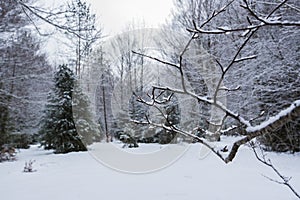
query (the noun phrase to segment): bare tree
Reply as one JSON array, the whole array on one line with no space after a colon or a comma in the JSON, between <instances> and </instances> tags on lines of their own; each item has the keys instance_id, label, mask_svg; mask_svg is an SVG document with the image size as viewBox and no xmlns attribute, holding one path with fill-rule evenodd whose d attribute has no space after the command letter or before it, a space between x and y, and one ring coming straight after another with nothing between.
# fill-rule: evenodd
<instances>
[{"instance_id":1,"label":"bare tree","mask_svg":"<svg viewBox=\"0 0 300 200\"><path fill-rule=\"evenodd\" d=\"M300 116L300 97L296 97L293 102L273 116L259 123L253 122L264 113L259 114L254 118L249 118L249 116L239 113L230 108L220 100L223 96L222 92L231 93L240 89L240 87L228 88L223 85L225 79L232 70L238 65L242 67L244 63L250 62L258 57L256 54L246 50L254 38L259 37L258 31L266 31L268 27L277 27L283 29L293 27L295 31L299 31L298 27L300 26L299 21L295 20L282 20L275 15L282 7L287 6L295 7L285 1L277 4L272 4L273 8L265 15L259 14L255 9L255 5L249 1L243 0L240 6L243 13L247 13L246 22L239 25L235 24L230 27L218 26L207 28L209 24L220 16L230 8L230 5L235 1L231 1L219 9L214 11L207 19L200 23L193 20L192 26L186 29L192 35L178 56L176 62L172 62L139 52L133 51L133 53L158 62L173 68L180 75L181 83L181 88L173 88L166 86L153 86L150 100L145 99L140 96L136 97L138 101L156 109L168 120L165 112L161 109L159 105L168 103L173 94L181 94L196 99L197 101L206 103L218 109L222 114L222 118L217 124L208 120L209 123L216 128L213 132L207 129L203 131L203 127L194 127L193 131L188 131L170 123L166 124L156 123L154 118L150 116L146 116L146 121L141 122L135 121L137 123L149 124L149 125L162 128L190 137L206 146L222 160L226 163L231 162L235 157L240 147L246 144L254 139L275 131L283 126L290 121L294 120ZM220 59L217 57L212 57L210 65L216 64L219 68L219 75L213 93L206 95L197 94L189 88L185 70L186 60L192 48L193 43L204 35L229 35L232 33L238 33L242 39L239 45L235 48L230 58ZM218 135L225 135L234 130L238 135L236 141L226 146L221 146L214 142L212 144L209 136ZM161 94L163 92L170 92L170 96L162 101L157 94ZM199 130L205 134L198 134ZM296 12L299 18L299 9ZM255 52L259 52L258 48Z\"/></svg>"},{"instance_id":2,"label":"bare tree","mask_svg":"<svg viewBox=\"0 0 300 200\"><path fill-rule=\"evenodd\" d=\"M252 120L247 120L240 115L230 110L224 105L218 101L218 95L222 90L233 91L239 88L222 88L221 85L228 72L235 64L256 58L256 55L242 56L242 52L252 38L258 30L260 28L264 26L299 26L299 22L288 21L290 22L269 20L272 13L273 13L277 10L279 5L271 12L267 20L258 16L257 16L249 5L247 1L244 1L244 5L240 5L245 9L260 22L259 24L241 28L220 28L213 30L204 30L203 27L210 21L216 17L221 13L224 12L228 5L219 10L214 12L209 19L204 22L203 25L199 27L194 23L194 28L187 30L192 33L192 36L179 56L178 63L173 63L162 60L158 58L133 51L133 53L159 62L172 67L176 69L181 75L182 88L181 89L158 86L153 86L153 90L159 90L168 91L175 93L188 95L200 101L202 101L212 105L218 108L224 112L224 121L229 117L239 122L244 128L245 133L242 134L246 136L232 145L232 149L227 157L224 158L220 153L212 148L226 163L232 161L239 147L244 144L259 136L276 129L299 115L300 109L299 100L295 100L290 106L291 107L285 109L272 118L254 127L251 123ZM234 32L236 31L247 31L249 32L229 63L226 67L216 59L215 61L219 66L221 72L221 76L218 81L214 94L211 96L200 96L195 94L187 89L187 85L183 67L184 62L184 57L194 39L199 38L199 34L225 34L229 32ZM152 102L147 102L140 98L137 100L154 107L157 103L162 103L157 101L156 96L152 96ZM198 138L192 134L188 133L185 133L200 140L200 142L205 142L200 138ZM224 133L226 130L218 130ZM174 127L169 127L176 130L176 127ZM285 5L282 2L280 6ZM223 127L224 123L219 126ZM150 119L147 123L151 123ZM179 130L179 133L184 133Z\"/></svg>"},{"instance_id":3,"label":"bare tree","mask_svg":"<svg viewBox=\"0 0 300 200\"><path fill-rule=\"evenodd\" d=\"M66 23L67 27L77 30L75 37L72 32L69 38L76 48L76 65L75 70L76 74L80 77L81 71L84 71L82 64L83 59L87 57L91 52L92 48L92 44L96 42L100 38L102 33L101 29L97 29L96 24L96 15L92 13L90 4L87 4L87 2L80 0L74 0L68 4L65 16L67 21Z\"/></svg>"},{"instance_id":4,"label":"bare tree","mask_svg":"<svg viewBox=\"0 0 300 200\"><path fill-rule=\"evenodd\" d=\"M85 1L79 0L74 0L67 4L56 8L46 9L35 5L29 1L16 0L17 3L21 8L23 12L27 17L27 21L31 22L31 24L37 31L40 35L45 36L49 36L55 33L57 30L62 33L70 39L71 45L67 45L72 48L70 49L76 53L75 66L75 71L77 75L80 75L80 72L83 71L83 61L92 50L92 45L98 41L102 36L102 29L97 27L97 19L96 15L92 13L90 4ZM46 32L42 27L38 25L38 21L42 21L48 25Z\"/></svg>"},{"instance_id":5,"label":"bare tree","mask_svg":"<svg viewBox=\"0 0 300 200\"><path fill-rule=\"evenodd\" d=\"M97 88L95 92L96 92L96 106L98 118L99 122L106 137L106 142L112 142L113 138L112 132L113 132L112 128L113 124L113 120L111 104L112 99L113 85L114 78L112 74L112 70L111 70L110 66L105 66L104 70L102 74L99 78L99 83Z\"/></svg>"}]
</instances>

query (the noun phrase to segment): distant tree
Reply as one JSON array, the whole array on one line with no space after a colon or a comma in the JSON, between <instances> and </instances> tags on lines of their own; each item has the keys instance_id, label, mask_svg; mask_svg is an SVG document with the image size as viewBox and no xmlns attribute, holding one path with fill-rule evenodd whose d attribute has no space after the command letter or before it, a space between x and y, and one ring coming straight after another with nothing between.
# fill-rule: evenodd
<instances>
[{"instance_id":1,"label":"distant tree","mask_svg":"<svg viewBox=\"0 0 300 200\"><path fill-rule=\"evenodd\" d=\"M132 121L141 122L146 120L146 116L150 115L149 114L149 108L146 106L137 101L137 96L140 96L144 94L141 90L141 88L137 88L130 97L128 103L128 107L127 111L129 121L125 124L125 128L124 131L125 133L130 135L140 141L144 140L142 139L148 134L146 134L149 128L148 125L138 124L133 124Z\"/></svg>"},{"instance_id":2,"label":"distant tree","mask_svg":"<svg viewBox=\"0 0 300 200\"><path fill-rule=\"evenodd\" d=\"M21 8L18 4L18 1L14 0L1 0L0 3L0 34L6 32L13 32L22 27L26 24L28 24L28 21L24 18L24 14ZM24 0L24 4L26 2L28 2L28 0ZM2 40L5 38L3 37L2 36L0 40Z\"/></svg>"},{"instance_id":3,"label":"distant tree","mask_svg":"<svg viewBox=\"0 0 300 200\"><path fill-rule=\"evenodd\" d=\"M9 138L11 126L10 124L11 120L8 118L10 118L8 104L9 97L8 96L2 88L1 85L2 85L0 82L0 147L1 149L2 145L9 143Z\"/></svg>"},{"instance_id":4,"label":"distant tree","mask_svg":"<svg viewBox=\"0 0 300 200\"><path fill-rule=\"evenodd\" d=\"M86 1L82 0L73 0L67 4L67 9L65 12L66 26L73 30L76 34L72 32L65 32L68 34L68 38L70 38L71 43L71 47L76 48L76 52L75 73L81 78L80 74L84 70L82 65L83 61L91 52L92 48L92 44L96 42L101 36L101 30L97 28L96 19L96 15L92 13L90 6Z\"/></svg>"},{"instance_id":5,"label":"distant tree","mask_svg":"<svg viewBox=\"0 0 300 200\"><path fill-rule=\"evenodd\" d=\"M3 144L7 144L9 142L8 140L12 130L12 122L10 117L11 113L10 105L11 97L9 87L7 83L6 78L10 76L11 72L11 68L9 66L8 53L8 49L12 42L7 40L12 36L13 32L25 25L23 18L21 9L18 8L16 1L12 0L7 1L0 1L0 44L1 42L0 51L0 148Z\"/></svg>"},{"instance_id":6,"label":"distant tree","mask_svg":"<svg viewBox=\"0 0 300 200\"><path fill-rule=\"evenodd\" d=\"M111 66L115 69L113 74L116 82L113 93L114 93L112 103L115 111L114 116L115 121L114 125L115 133L121 132L125 132L133 137L140 139L144 137L147 130L148 126L132 124L132 121L140 121L144 118L148 109L140 103L136 101L136 97L144 93L148 88L148 84L147 80L153 80L153 75L149 73L151 72L149 65L143 57L136 56L131 52L138 49L141 53L146 51L146 46L152 43L148 40L150 35L154 35L153 30L149 29L146 29L144 25L138 26L135 24L129 24L126 28L123 33L113 38L108 45L110 52L107 53L109 62L111 62Z\"/></svg>"},{"instance_id":7,"label":"distant tree","mask_svg":"<svg viewBox=\"0 0 300 200\"><path fill-rule=\"evenodd\" d=\"M75 55L68 57L70 64L75 65L75 74L80 76L80 72L83 71L83 62L87 55L91 52L92 46L96 41L101 38L102 32L101 28L97 28L97 19L95 14L93 14L90 8L90 4L83 0L71 0L66 3L66 5L64 0L58 7L53 8L45 8L35 5L34 6L34 1L28 0L21 1L14 1L18 8L20 8L23 14L27 17L26 21L35 28L38 33L43 36L49 36L58 31L66 36L70 39L70 42L60 43L65 46L65 50L69 47L71 51L67 51L68 55L75 53ZM40 21L41 22L46 25L47 29L40 25Z\"/></svg>"},{"instance_id":8,"label":"distant tree","mask_svg":"<svg viewBox=\"0 0 300 200\"><path fill-rule=\"evenodd\" d=\"M78 82L77 80L75 83L75 87L73 92L72 101L73 114L74 120L78 134L80 135L85 145L87 145L91 144L96 141L100 141L104 136L103 135L100 131L100 126L96 121L97 116L96 115L92 110L91 105L91 103L88 96L83 92L81 87Z\"/></svg>"},{"instance_id":9,"label":"distant tree","mask_svg":"<svg viewBox=\"0 0 300 200\"><path fill-rule=\"evenodd\" d=\"M28 26L29 22L25 14L17 1L8 0L8 1L0 1L0 44L0 81L2 93L6 95L6 101L0 103L4 103L9 110L9 123L11 126L10 132L19 133L33 134L37 129L40 118L39 112L41 112L46 99L44 95L49 88L51 75L50 76L51 68L47 61L46 55L41 50L41 41ZM29 1L25 0L24 3Z\"/></svg>"},{"instance_id":10,"label":"distant tree","mask_svg":"<svg viewBox=\"0 0 300 200\"><path fill-rule=\"evenodd\" d=\"M290 46L291 52L285 50L282 54L284 57L280 60L273 58L274 66L272 69L264 68L266 70L256 79L257 83L257 87L254 89L257 98L259 107L264 113L263 118L268 118L275 115L278 110L281 110L288 106L291 101L300 97L300 81L299 70L300 68L299 63L293 62L292 59L295 48L300 45L299 41L300 37L298 35L298 39L293 40L294 45ZM259 140L264 146L266 150L282 152L300 152L300 118L299 116L293 120L287 123L282 127L259 138ZM299 55L294 57L295 60L299 60ZM283 41L283 43L288 43L288 41ZM299 45L295 45L298 41Z\"/></svg>"},{"instance_id":11,"label":"distant tree","mask_svg":"<svg viewBox=\"0 0 300 200\"><path fill-rule=\"evenodd\" d=\"M112 100L114 84L115 77L114 77L112 68L111 67L111 62L108 61L107 56L107 52L104 53L103 46L101 46L94 50L90 56L86 66L86 71L82 74L81 83L82 87L86 90L90 98L92 107L95 111L96 120L100 127L101 136L105 136L107 141L112 141L114 133L113 128L114 121L112 111Z\"/></svg>"},{"instance_id":12,"label":"distant tree","mask_svg":"<svg viewBox=\"0 0 300 200\"><path fill-rule=\"evenodd\" d=\"M104 70L102 75L100 76L100 80L98 86L96 90L97 95L96 96L96 106L98 119L101 126L101 128L104 133L106 137L106 141L108 142L112 141L113 136L113 132L112 128L113 120L112 112L111 103L113 88L113 82L114 76L113 78L112 72L109 66L107 66Z\"/></svg>"},{"instance_id":13,"label":"distant tree","mask_svg":"<svg viewBox=\"0 0 300 200\"><path fill-rule=\"evenodd\" d=\"M45 54L41 53L41 48L39 40L34 35L27 31L21 31L11 38L11 44L7 47L3 56L5 60L5 76L2 80L6 88L10 95L10 110L12 119L15 126L15 131L18 132L31 133L36 130L40 119L39 113L42 111L46 97L44 96L50 87L51 83L51 68L47 61ZM6 42L9 43L10 39Z\"/></svg>"},{"instance_id":14,"label":"distant tree","mask_svg":"<svg viewBox=\"0 0 300 200\"><path fill-rule=\"evenodd\" d=\"M128 105L128 113L131 120L138 121L144 121L149 109L148 107L142 104L136 100L136 97L139 96L143 95L143 92L138 90L135 92L134 93L129 100Z\"/></svg>"}]
</instances>

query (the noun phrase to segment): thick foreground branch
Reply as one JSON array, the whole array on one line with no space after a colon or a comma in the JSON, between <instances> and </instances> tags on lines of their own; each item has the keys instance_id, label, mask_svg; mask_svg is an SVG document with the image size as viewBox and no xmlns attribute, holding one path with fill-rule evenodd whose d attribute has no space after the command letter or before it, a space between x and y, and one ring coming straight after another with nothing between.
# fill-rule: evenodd
<instances>
[{"instance_id":1,"label":"thick foreground branch","mask_svg":"<svg viewBox=\"0 0 300 200\"><path fill-rule=\"evenodd\" d=\"M266 121L257 126L251 127L247 127L245 132L249 133L243 139L239 140L233 144L232 148L228 156L225 160L226 163L231 162L234 158L240 146L249 142L253 139L259 136L265 135L266 134L271 133L285 125L287 123L295 119L300 116L300 100L297 100L288 108L280 112L280 113Z\"/></svg>"}]
</instances>

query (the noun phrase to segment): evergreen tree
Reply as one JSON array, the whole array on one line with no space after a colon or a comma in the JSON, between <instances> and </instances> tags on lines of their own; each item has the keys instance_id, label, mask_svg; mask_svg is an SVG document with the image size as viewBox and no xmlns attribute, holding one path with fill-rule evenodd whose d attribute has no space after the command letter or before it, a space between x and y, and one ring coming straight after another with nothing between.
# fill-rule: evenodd
<instances>
[{"instance_id":1,"label":"evergreen tree","mask_svg":"<svg viewBox=\"0 0 300 200\"><path fill-rule=\"evenodd\" d=\"M136 90L129 100L128 105L129 103L128 108L129 106L128 113L129 115L131 120L138 121L146 121L146 120L145 116L149 114L148 113L149 108L143 104L137 101L137 96L141 96L143 95L143 91Z\"/></svg>"},{"instance_id":2,"label":"evergreen tree","mask_svg":"<svg viewBox=\"0 0 300 200\"><path fill-rule=\"evenodd\" d=\"M1 146L8 143L9 137L10 126L9 113L9 109L7 103L7 102L9 98L3 91L1 85L2 85L0 82L0 149L1 147Z\"/></svg>"},{"instance_id":3,"label":"evergreen tree","mask_svg":"<svg viewBox=\"0 0 300 200\"><path fill-rule=\"evenodd\" d=\"M42 121L42 125L40 130L41 138L41 144L47 149L54 149L56 153L66 153L76 151L86 151L87 149L84 144L83 137L79 133L77 129L73 114L72 101L73 103L73 95L75 84L76 79L72 71L65 65L61 65L56 73L54 78L54 82L55 82L53 91L49 94L48 103L45 110L45 115ZM78 127L88 128L85 127L86 121L79 121L79 124L84 124ZM81 105L82 98L76 100L76 105ZM83 104L87 103L83 100Z\"/></svg>"},{"instance_id":4,"label":"evergreen tree","mask_svg":"<svg viewBox=\"0 0 300 200\"><path fill-rule=\"evenodd\" d=\"M44 93L48 92L50 84L49 83L51 68L47 61L46 54L43 53L40 39L29 27L30 22L22 9L19 5L18 1L12 0L8 0L4 1L0 1L0 71L1 96L4 95L1 100L2 106L5 106L8 110L9 116L10 132L14 134L32 134L36 133L40 119L40 113L44 107L44 103L46 100ZM27 0L22 0L23 3L30 2Z\"/></svg>"}]
</instances>

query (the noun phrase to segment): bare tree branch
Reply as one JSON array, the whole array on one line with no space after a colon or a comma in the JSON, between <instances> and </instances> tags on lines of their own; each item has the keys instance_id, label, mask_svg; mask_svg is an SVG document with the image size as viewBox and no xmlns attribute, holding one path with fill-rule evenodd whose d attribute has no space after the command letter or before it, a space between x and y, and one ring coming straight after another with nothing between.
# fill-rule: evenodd
<instances>
[{"instance_id":1,"label":"bare tree branch","mask_svg":"<svg viewBox=\"0 0 300 200\"><path fill-rule=\"evenodd\" d=\"M280 128L288 122L300 116L300 100L296 101L288 108L279 113L275 116L257 126L252 126L252 120L248 121L237 113L234 112L217 100L219 91L224 90L224 89L221 85L227 73L232 67L236 63L256 58L255 55L239 58L242 51L253 36L258 31L260 27L267 25L276 25L274 24L270 24L262 23L258 25L253 25L240 29L226 29L220 30L216 33L211 32L207 33L196 27L196 23L194 21L194 30L190 30L193 34L182 51L179 56L179 64L170 63L145 54L134 52L134 53L173 67L179 71L182 84L182 89L178 89L160 86L153 86L153 91L157 90L168 91L177 94L183 94L189 96L197 101L206 103L220 109L224 112L225 116L222 120L221 127L217 130L222 133L224 133L221 129L227 117L230 117L236 120L241 126L232 126L229 130L240 128L243 130L243 134L239 134L244 137L233 143L231 148L226 157L220 154L218 150L217 150L200 138L191 133L189 133L172 126L167 128L180 134L188 136L194 139L208 147L211 150L226 163L231 162L235 157L238 151L239 147L249 142L255 138L272 132ZM237 50L229 64L225 68L217 59L216 61L220 68L222 73L214 93L213 97L201 96L189 91L185 86L185 81L183 69L183 60L184 56L192 42L195 38L196 34L204 33L209 34L216 34L234 31L240 31L243 30L247 30L251 31L250 35L248 36ZM153 100L149 106L154 106L160 102L155 102L154 91L152 97ZM223 8L221 11L213 13L212 17L207 20L210 21L219 13L223 12ZM272 11L273 13L285 3L281 3ZM150 123L152 125L163 128L165 127L164 125L154 124ZM245 0L246 8L252 11L247 2Z\"/></svg>"},{"instance_id":2,"label":"bare tree branch","mask_svg":"<svg viewBox=\"0 0 300 200\"><path fill-rule=\"evenodd\" d=\"M251 147L252 148L255 155L257 159L258 160L265 165L271 168L282 181L280 181L264 176L271 181L276 182L276 183L284 185L288 187L299 200L300 198L300 196L295 189L291 186L289 182L291 179L291 177L286 177L279 172L279 171L273 164L269 158L267 161L266 156L265 154L264 154L262 149L260 148L262 156L262 157L259 156L255 148L255 147L254 143L250 143Z\"/></svg>"},{"instance_id":3,"label":"bare tree branch","mask_svg":"<svg viewBox=\"0 0 300 200\"><path fill-rule=\"evenodd\" d=\"M134 51L132 51L132 53L137 55L141 56L154 60L163 64L168 65L174 67L178 69L180 67L175 64L168 62L162 60L148 55Z\"/></svg>"},{"instance_id":4,"label":"bare tree branch","mask_svg":"<svg viewBox=\"0 0 300 200\"><path fill-rule=\"evenodd\" d=\"M212 35L225 34L235 32L251 31L255 30L264 26L300 26L300 22L298 21L282 21L274 19L271 19L271 16L279 9L284 5L286 5L287 0L285 0L279 4L270 12L266 18L261 17L256 14L254 10L250 7L247 0L244 0L245 5L241 5L241 7L248 11L250 15L254 17L257 21L259 23L255 24L254 25L251 21L249 26L235 27L234 28L216 27L216 29L208 30L203 29L203 26L207 24L209 22L215 17L219 14L225 11L230 4L232 4L233 1L232 1L220 10L218 12L214 11L211 17L199 27L197 27L195 22L193 22L194 26L193 28L187 28L188 31L193 33L204 34L214 34ZM249 22L249 18L247 18L248 20Z\"/></svg>"},{"instance_id":5,"label":"bare tree branch","mask_svg":"<svg viewBox=\"0 0 300 200\"><path fill-rule=\"evenodd\" d=\"M52 19L51 18L52 16L56 17L63 14L67 13L67 11L60 11L56 13L48 12L38 8L31 6L28 5L21 0L17 0L17 1L26 15L35 27L35 28L39 30L35 23L29 15L28 12L50 25L61 30L67 31L67 32L72 34L79 38L89 42L93 42L96 40L101 38L102 37L101 30L96 31L96 33L91 37L87 38L78 33L78 29L65 25L57 23ZM47 14L47 16L43 16L42 14ZM41 33L40 31L37 32Z\"/></svg>"},{"instance_id":6,"label":"bare tree branch","mask_svg":"<svg viewBox=\"0 0 300 200\"><path fill-rule=\"evenodd\" d=\"M201 28L202 28L207 24L213 19L223 12L227 11L225 10L236 0L231 0L229 3L217 11L214 11L212 15L204 22L203 23L200 27ZM195 28L197 28L196 23L194 23Z\"/></svg>"},{"instance_id":7,"label":"bare tree branch","mask_svg":"<svg viewBox=\"0 0 300 200\"><path fill-rule=\"evenodd\" d=\"M293 22L295 21L281 21L272 19L270 20L271 15L275 13L276 11L277 10L284 5L287 1L285 0L281 3L265 18L258 16L255 12L249 5L247 1L248 0L244 0L245 5L242 5L240 6L247 10L250 14L251 15L257 20L263 24L260 25L265 26L300 26L300 22L299 21Z\"/></svg>"},{"instance_id":8,"label":"bare tree branch","mask_svg":"<svg viewBox=\"0 0 300 200\"><path fill-rule=\"evenodd\" d=\"M271 11L267 17L267 19L271 17L271 15L272 15L285 4L288 0L285 0L283 1L274 8L272 12Z\"/></svg>"},{"instance_id":9,"label":"bare tree branch","mask_svg":"<svg viewBox=\"0 0 300 200\"><path fill-rule=\"evenodd\" d=\"M268 133L274 132L276 130L281 127L288 122L293 120L299 116L300 116L300 100L298 100L293 103L290 107L282 111L278 114L272 118L265 122L264 122L257 126L253 127L249 127L245 130L248 132L247 136L240 140L234 143L229 155L228 156L225 160L226 163L231 162L234 158L240 146L249 142L253 139L259 136L264 135Z\"/></svg>"},{"instance_id":10,"label":"bare tree branch","mask_svg":"<svg viewBox=\"0 0 300 200\"><path fill-rule=\"evenodd\" d=\"M215 91L213 99L215 103L217 100L218 92L221 90L219 89L224 79L226 74L231 67L237 62L241 62L242 60L246 60L254 58L252 57L251 57L247 59L237 59L237 58L240 54L243 49L250 40L253 35L255 34L258 29L255 29L248 37L239 48L231 61L225 69L219 62L218 64L221 66L222 66L222 74L220 78L216 88Z\"/></svg>"}]
</instances>

